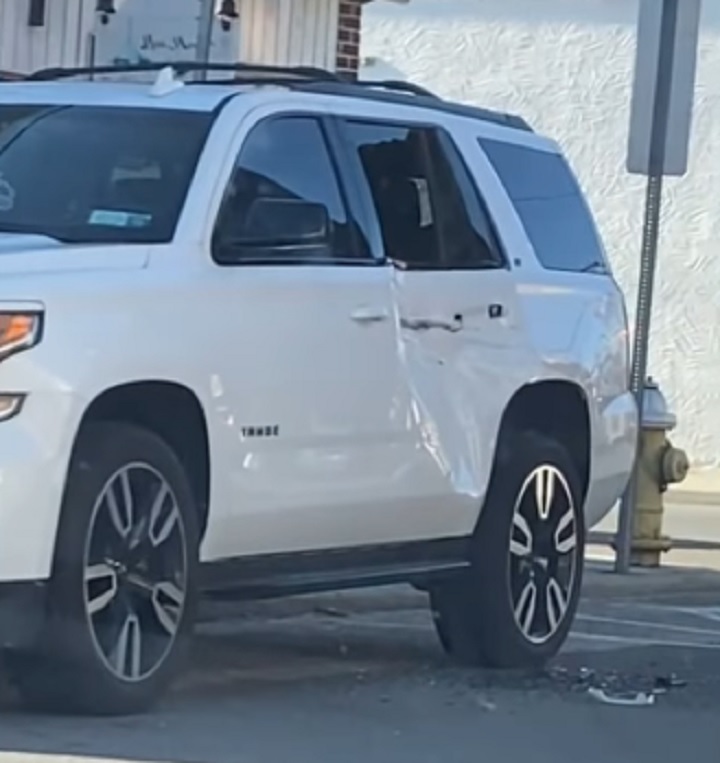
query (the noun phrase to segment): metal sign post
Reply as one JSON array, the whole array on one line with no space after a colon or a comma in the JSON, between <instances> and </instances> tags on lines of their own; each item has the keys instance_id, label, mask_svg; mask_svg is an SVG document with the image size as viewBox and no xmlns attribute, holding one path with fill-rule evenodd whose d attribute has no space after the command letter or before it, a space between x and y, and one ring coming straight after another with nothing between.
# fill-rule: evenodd
<instances>
[{"instance_id":1,"label":"metal sign post","mask_svg":"<svg viewBox=\"0 0 720 763\"><path fill-rule=\"evenodd\" d=\"M212 39L215 20L216 8L216 0L198 0L200 8L198 20L198 30L196 50L196 60L200 63L209 63L211 57ZM196 74L198 80L205 80L207 77L207 71L202 71Z\"/></svg>"},{"instance_id":2,"label":"metal sign post","mask_svg":"<svg viewBox=\"0 0 720 763\"><path fill-rule=\"evenodd\" d=\"M642 416L645 378L647 374L649 340L661 215L663 180L665 176L682 176L687 172L699 38L701 0L641 0L627 168L632 173L646 175L648 179L630 384ZM615 572L627 573L630 568L632 545L634 507L636 502L637 480L634 472L622 500L616 542Z\"/></svg>"}]
</instances>

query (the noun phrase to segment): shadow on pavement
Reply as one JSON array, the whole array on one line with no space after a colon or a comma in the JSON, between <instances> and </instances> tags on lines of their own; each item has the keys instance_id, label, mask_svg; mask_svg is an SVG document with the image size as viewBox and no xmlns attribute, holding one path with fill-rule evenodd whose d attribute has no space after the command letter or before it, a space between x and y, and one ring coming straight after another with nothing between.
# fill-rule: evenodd
<instances>
[{"instance_id":1,"label":"shadow on pavement","mask_svg":"<svg viewBox=\"0 0 720 763\"><path fill-rule=\"evenodd\" d=\"M487 763L515 763L512 755L531 754L535 763L565 763L581 755L584 763L603 763L625 750L616 746L622 738L643 753L624 758L630 763L663 762L681 739L694 747L696 763L717 763L720 735L716 712L720 702L720 622L712 619L713 608L720 607L720 572L665 569L656 574L638 573L621 580L596 565L590 565L577 634L549 670L536 673L501 673L455 669L440 652L423 598L413 591L389 589L378 599L369 594L336 595L246 608L230 605L200 628L187 678L156 712L135 718L91 719L23 715L7 691L0 706L0 763L66 763L88 759L194 763L355 763L373 758L389 763L447 763L476 761L480 748ZM653 691L659 679L668 687L652 708L608 708L587 694L589 685L607 686L609 691ZM549 740L562 737L568 757L554 750ZM670 637L683 646L663 644Z\"/></svg>"}]
</instances>

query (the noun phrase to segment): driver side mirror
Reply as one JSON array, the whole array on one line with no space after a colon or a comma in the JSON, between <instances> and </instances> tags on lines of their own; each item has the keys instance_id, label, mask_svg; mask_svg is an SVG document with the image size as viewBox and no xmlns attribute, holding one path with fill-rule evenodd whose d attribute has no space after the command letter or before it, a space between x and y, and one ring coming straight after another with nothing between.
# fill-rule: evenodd
<instances>
[{"instance_id":1,"label":"driver side mirror","mask_svg":"<svg viewBox=\"0 0 720 763\"><path fill-rule=\"evenodd\" d=\"M236 260L245 257L253 258L259 256L281 256L286 250L288 255L297 255L298 251L324 249L329 246L331 225L327 209L324 205L297 199L259 197L252 202L239 226L231 219L227 219L226 231L220 232L217 244L223 260Z\"/></svg>"}]
</instances>

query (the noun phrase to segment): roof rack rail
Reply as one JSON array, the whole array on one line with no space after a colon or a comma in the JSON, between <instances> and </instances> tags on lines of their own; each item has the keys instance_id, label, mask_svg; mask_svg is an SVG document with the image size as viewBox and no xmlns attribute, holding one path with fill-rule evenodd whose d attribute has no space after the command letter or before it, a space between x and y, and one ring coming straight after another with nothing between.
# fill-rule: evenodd
<instances>
[{"instance_id":1,"label":"roof rack rail","mask_svg":"<svg viewBox=\"0 0 720 763\"><path fill-rule=\"evenodd\" d=\"M26 75L17 72L4 70L0 70L0 82L14 82L21 81L26 79Z\"/></svg>"},{"instance_id":2,"label":"roof rack rail","mask_svg":"<svg viewBox=\"0 0 720 763\"><path fill-rule=\"evenodd\" d=\"M405 88L401 90L391 88L359 86L356 82L343 81L339 82L325 81L299 81L292 84L292 90L355 98L359 99L425 108L449 114L483 121L526 132L534 132L530 124L521 117L517 115L480 107L445 100L431 93L429 95L416 90L414 95Z\"/></svg>"},{"instance_id":3,"label":"roof rack rail","mask_svg":"<svg viewBox=\"0 0 720 763\"><path fill-rule=\"evenodd\" d=\"M427 97L441 99L435 93L419 85L413 83L400 80L357 80L354 84L362 87L383 89L392 91L412 94Z\"/></svg>"},{"instance_id":4,"label":"roof rack rail","mask_svg":"<svg viewBox=\"0 0 720 763\"><path fill-rule=\"evenodd\" d=\"M325 69L307 66L280 66L238 63L203 63L195 61L169 61L143 64L68 68L49 68L36 71L29 75L10 75L15 80L48 81L83 76L129 73L159 72L169 67L179 76L201 72L223 72L236 74L233 79L222 79L221 84L268 84L289 87L296 90L423 107L481 120L520 130L532 132L532 127L519 116L444 100L430 91L411 82L390 80L365 80L353 81ZM218 80L205 81L198 84L218 84Z\"/></svg>"},{"instance_id":5,"label":"roof rack rail","mask_svg":"<svg viewBox=\"0 0 720 763\"><path fill-rule=\"evenodd\" d=\"M256 64L242 64L206 63L190 61L171 61L136 64L84 67L57 67L38 70L22 79L34 81L48 81L75 77L114 74L128 74L150 72L158 72L169 67L178 75L205 72L225 72L240 75L246 74L258 80L265 75L277 82L283 79L334 82L343 81L335 74L323 69L307 66L290 66L286 67ZM235 78L241 81L242 75Z\"/></svg>"}]
</instances>

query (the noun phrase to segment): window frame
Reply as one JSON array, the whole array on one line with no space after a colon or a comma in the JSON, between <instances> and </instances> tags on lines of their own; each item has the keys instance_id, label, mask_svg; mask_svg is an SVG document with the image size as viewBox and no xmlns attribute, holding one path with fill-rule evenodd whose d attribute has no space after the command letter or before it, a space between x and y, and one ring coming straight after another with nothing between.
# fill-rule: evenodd
<instances>
[{"instance_id":1,"label":"window frame","mask_svg":"<svg viewBox=\"0 0 720 763\"><path fill-rule=\"evenodd\" d=\"M344 144L348 161L348 172L354 173L355 183L364 202L365 213L376 233L377 241L385 261L397 268L410 272L441 272L445 270L442 260L444 256L444 248L440 237L439 226L435 226L434 236L438 253L441 261L437 266L419 266L392 259L388 255L385 249L381 223L366 176L365 169L347 129L349 125L354 124L375 127L391 127L405 129L436 129L436 124L383 118L378 119L364 115L343 115L336 118L337 126ZM430 178L434 177L434 168L428 154L426 141L423 137L424 161Z\"/></svg>"},{"instance_id":2,"label":"window frame","mask_svg":"<svg viewBox=\"0 0 720 763\"><path fill-rule=\"evenodd\" d=\"M479 272L510 268L506 253L502 245L497 226L460 148L445 125L423 120L412 120L344 114L331 117L343 146L343 172L350 175L362 204L362 215L368 230L372 231L373 245L379 248L384 261L391 262L395 267L412 272ZM381 226L370 190L358 179L366 174L364 168L346 128L351 124L425 131L422 139L424 158L431 184L437 184L437 167L427 144L427 131L433 131L437 136L441 148L445 153L452 175L457 185L460 199L464 205L470 222L477 222L478 213L485 217L492 240L487 242L497 261L494 265L466 267L448 266L446 262L445 247L439 223L436 227L435 237L442 262L437 265L410 265L390 259L385 251ZM465 199L466 191L477 204L469 206Z\"/></svg>"},{"instance_id":3,"label":"window frame","mask_svg":"<svg viewBox=\"0 0 720 763\"><path fill-rule=\"evenodd\" d=\"M353 198L352 189L348 188L345 174L342 169L338 153L337 139L334 135L331 119L325 114L309 110L286 110L273 113L262 117L252 124L244 136L234 156L231 167L223 188L219 205L215 213L210 236L210 251L212 262L219 267L328 267L364 267L380 265L384 263L373 254L372 247L368 241L368 256L362 253L363 248L358 240L358 228L363 229L358 220L357 199ZM226 202L227 191L233 180L241 155L249 140L256 130L274 122L301 118L313 121L317 126L326 149L332 171L336 181L342 208L351 226L350 237L354 256L349 258L335 256L332 241L330 245L330 255L325 258L306 259L301 255L294 257L268 257L261 260L243 261L240 257L235 261L219 260L216 255L216 238L218 227Z\"/></svg>"},{"instance_id":4,"label":"window frame","mask_svg":"<svg viewBox=\"0 0 720 763\"><path fill-rule=\"evenodd\" d=\"M500 237L497 225L483 196L480 188L461 149L446 129L439 129L441 143L445 151L463 201L466 194L476 202L473 206L466 206L470 220L478 222L478 215L482 216L486 222L491 239L487 243L496 260L494 264L474 267L470 270L487 270L510 269L509 259Z\"/></svg>"}]
</instances>

